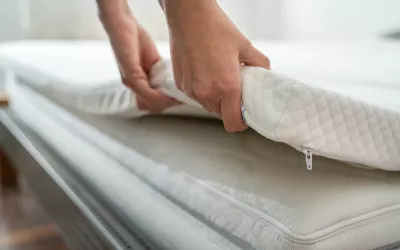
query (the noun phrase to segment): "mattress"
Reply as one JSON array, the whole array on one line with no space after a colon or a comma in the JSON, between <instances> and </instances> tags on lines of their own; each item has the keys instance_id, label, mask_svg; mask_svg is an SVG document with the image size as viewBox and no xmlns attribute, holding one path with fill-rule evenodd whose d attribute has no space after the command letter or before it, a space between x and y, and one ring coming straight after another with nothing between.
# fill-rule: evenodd
<instances>
[{"instance_id":1,"label":"mattress","mask_svg":"<svg viewBox=\"0 0 400 250\"><path fill-rule=\"evenodd\" d=\"M400 102L398 97L400 93L400 45L391 43L378 42L362 46L341 44L325 48L317 44L306 46L263 44L257 44L258 48L271 57L274 71L251 67L242 67L243 104L242 113L245 122L264 137L288 144L305 154L304 164L309 170L313 167L312 155L319 155L352 163L387 170L400 170ZM135 94L121 84L111 50L105 42L84 42L72 43L30 42L28 47L24 43L3 47L2 58L17 71L20 78L42 78L30 85L53 99L59 99L66 104L88 112L100 115L113 116L138 117L146 114L136 108ZM155 65L150 73L152 86L187 104L166 111L170 114L213 117L197 104L175 88L170 62L165 59ZM164 58L168 58L168 46L160 44L159 48Z\"/></svg>"},{"instance_id":2,"label":"mattress","mask_svg":"<svg viewBox=\"0 0 400 250\"><path fill-rule=\"evenodd\" d=\"M267 140L252 130L236 134L225 133L220 121L182 117L156 117L148 116L135 119L125 119L89 115L78 108L65 104L61 97L57 99L37 92L31 88L33 84L39 84L49 76L35 77L21 74L21 69L8 66L6 70L9 82L8 87L11 97L10 109L70 163L73 168L78 172L123 214L166 249L373 249L377 248L394 249L400 240L400 174L395 172L375 171L349 167L346 163L320 157L314 157L314 171L305 170L302 153L284 144ZM75 63L63 65L63 72L69 72L60 84L68 82L70 78L90 82L100 79L108 80L107 70L104 70L104 77L99 76L100 69L94 70L91 76L84 70L73 72ZM44 72L52 72L50 67Z\"/></svg>"}]
</instances>

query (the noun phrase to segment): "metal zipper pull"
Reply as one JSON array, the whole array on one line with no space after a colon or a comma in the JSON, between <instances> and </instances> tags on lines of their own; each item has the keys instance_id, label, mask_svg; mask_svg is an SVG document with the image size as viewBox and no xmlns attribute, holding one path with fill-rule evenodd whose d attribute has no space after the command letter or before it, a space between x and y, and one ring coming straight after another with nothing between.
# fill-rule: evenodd
<instances>
[{"instance_id":1,"label":"metal zipper pull","mask_svg":"<svg viewBox=\"0 0 400 250\"><path fill-rule=\"evenodd\" d=\"M311 149L303 147L302 153L303 152L305 154L306 164L308 170L312 170L312 153Z\"/></svg>"},{"instance_id":2,"label":"metal zipper pull","mask_svg":"<svg viewBox=\"0 0 400 250\"><path fill-rule=\"evenodd\" d=\"M243 104L243 102L241 102L241 110L242 120L245 124L246 122L244 116L244 114L246 110L246 109Z\"/></svg>"}]
</instances>

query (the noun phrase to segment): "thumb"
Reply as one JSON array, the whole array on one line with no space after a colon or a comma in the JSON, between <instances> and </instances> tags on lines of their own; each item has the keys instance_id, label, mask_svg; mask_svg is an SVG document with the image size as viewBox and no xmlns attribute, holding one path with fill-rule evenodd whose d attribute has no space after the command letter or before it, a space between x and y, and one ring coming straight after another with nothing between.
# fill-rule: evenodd
<instances>
[{"instance_id":1,"label":"thumb","mask_svg":"<svg viewBox=\"0 0 400 250\"><path fill-rule=\"evenodd\" d=\"M140 65L133 65L135 66L130 67L128 71L123 70L122 75L121 73L122 80L125 85L130 88L138 95L144 98L145 99L152 99L154 94L153 88L152 90L151 88L148 79L147 75L144 71Z\"/></svg>"},{"instance_id":2,"label":"thumb","mask_svg":"<svg viewBox=\"0 0 400 250\"><path fill-rule=\"evenodd\" d=\"M253 46L251 44L250 47L248 47L242 51L240 53L239 58L240 62L241 62L248 66L261 67L267 69L271 69L270 65L270 61L269 58L262 53Z\"/></svg>"},{"instance_id":3,"label":"thumb","mask_svg":"<svg viewBox=\"0 0 400 250\"><path fill-rule=\"evenodd\" d=\"M174 99L167 96L162 93L158 90L151 87L149 83L148 78L142 67L138 66L139 67L131 67L129 74L124 74L123 83L134 91L138 97L138 106L143 109L149 110L152 112L157 113L166 108L179 104L179 102ZM141 102L145 103L145 105L141 105Z\"/></svg>"}]
</instances>

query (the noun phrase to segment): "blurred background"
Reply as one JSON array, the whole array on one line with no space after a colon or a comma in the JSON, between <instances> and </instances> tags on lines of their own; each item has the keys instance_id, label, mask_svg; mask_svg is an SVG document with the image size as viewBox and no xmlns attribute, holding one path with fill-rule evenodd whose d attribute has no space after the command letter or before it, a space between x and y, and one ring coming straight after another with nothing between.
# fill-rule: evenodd
<instances>
[{"instance_id":1,"label":"blurred background","mask_svg":"<svg viewBox=\"0 0 400 250\"><path fill-rule=\"evenodd\" d=\"M400 33L400 0L219 0L219 2L243 33L253 40L343 40L378 39L386 36L395 37ZM38 39L42 38L69 39L83 38L88 39L106 39L105 34L98 20L95 0L0 0L0 41L19 39ZM139 20L156 40L168 40L168 34L164 18L156 0L131 0L130 4Z\"/></svg>"}]
</instances>

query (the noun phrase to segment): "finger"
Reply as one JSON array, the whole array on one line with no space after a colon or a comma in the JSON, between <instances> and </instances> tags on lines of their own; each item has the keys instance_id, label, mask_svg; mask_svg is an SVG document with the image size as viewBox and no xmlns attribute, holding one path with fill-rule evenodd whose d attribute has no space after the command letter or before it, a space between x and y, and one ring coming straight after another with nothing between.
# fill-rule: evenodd
<instances>
[{"instance_id":1,"label":"finger","mask_svg":"<svg viewBox=\"0 0 400 250\"><path fill-rule=\"evenodd\" d=\"M149 109L146 104L146 103L140 96L136 96L136 100L138 109L144 111L148 111Z\"/></svg>"},{"instance_id":2,"label":"finger","mask_svg":"<svg viewBox=\"0 0 400 250\"><path fill-rule=\"evenodd\" d=\"M141 67L142 66L132 66L128 75L123 78L123 83L133 90L136 94L142 98L147 101L155 100L158 96L158 92L150 87L150 86L147 75L146 74Z\"/></svg>"},{"instance_id":3,"label":"finger","mask_svg":"<svg viewBox=\"0 0 400 250\"><path fill-rule=\"evenodd\" d=\"M149 35L145 29L138 25L138 29L141 35L139 37L140 50L141 56L140 55L141 64L143 68L147 75L149 73L153 65L161 59L161 57L154 43Z\"/></svg>"},{"instance_id":4,"label":"finger","mask_svg":"<svg viewBox=\"0 0 400 250\"><path fill-rule=\"evenodd\" d=\"M159 113L163 111L164 109L180 104L180 102L174 99L163 96L160 97L158 103L158 105L154 103L149 103L145 100L139 96L136 96L136 101L138 109L142 111L148 111L151 113ZM164 101L160 100L162 98L168 98Z\"/></svg>"},{"instance_id":5,"label":"finger","mask_svg":"<svg viewBox=\"0 0 400 250\"><path fill-rule=\"evenodd\" d=\"M217 114L220 118L221 116L221 101L220 103L221 98L218 98L218 95L215 95L216 91L211 92L214 94L204 94L200 93L196 94L195 90L194 92L192 86L187 86L190 84L182 85L188 89L183 89L183 92L193 100L200 104L204 109L208 111Z\"/></svg>"},{"instance_id":6,"label":"finger","mask_svg":"<svg viewBox=\"0 0 400 250\"><path fill-rule=\"evenodd\" d=\"M182 74L182 67L180 58L177 52L176 51L176 46L174 41L171 41L171 45L170 48L172 65L173 73L176 87L181 91L183 86L181 84L183 83Z\"/></svg>"},{"instance_id":7,"label":"finger","mask_svg":"<svg viewBox=\"0 0 400 250\"><path fill-rule=\"evenodd\" d=\"M165 94L158 90L155 90L155 95L157 96L153 98L155 99L149 100L145 99L144 101L145 101L148 108L151 113L159 113L168 108L174 106L181 104L180 102L173 98L166 96Z\"/></svg>"},{"instance_id":8,"label":"finger","mask_svg":"<svg viewBox=\"0 0 400 250\"><path fill-rule=\"evenodd\" d=\"M253 46L251 45L245 49L240 53L239 58L240 62L244 63L245 65L257 67L261 67L266 69L270 69L270 62L269 58L262 53Z\"/></svg>"},{"instance_id":9,"label":"finger","mask_svg":"<svg viewBox=\"0 0 400 250\"><path fill-rule=\"evenodd\" d=\"M212 104L208 102L208 103L200 101L197 101L204 109L211 113L214 113L220 117L221 117L220 106L220 102L216 104Z\"/></svg>"},{"instance_id":10,"label":"finger","mask_svg":"<svg viewBox=\"0 0 400 250\"><path fill-rule=\"evenodd\" d=\"M208 111L213 113L217 115L221 118L222 118L221 109L221 102L219 101L217 102L208 102L203 105L203 107L206 106Z\"/></svg>"},{"instance_id":11,"label":"finger","mask_svg":"<svg viewBox=\"0 0 400 250\"><path fill-rule=\"evenodd\" d=\"M224 124L225 129L229 132L236 132L245 130L248 126L243 122L242 118L241 109L240 104L241 106L241 92L239 87L238 90L234 92L229 93L229 95L226 95L221 101L221 111L222 117Z\"/></svg>"},{"instance_id":12,"label":"finger","mask_svg":"<svg viewBox=\"0 0 400 250\"><path fill-rule=\"evenodd\" d=\"M124 80L124 83L134 91L140 100L143 100L145 103L145 107L152 112L160 112L166 108L180 104L177 100L174 99L167 96L158 90L150 87L147 76L141 69L136 69L132 72L129 78Z\"/></svg>"}]
</instances>

